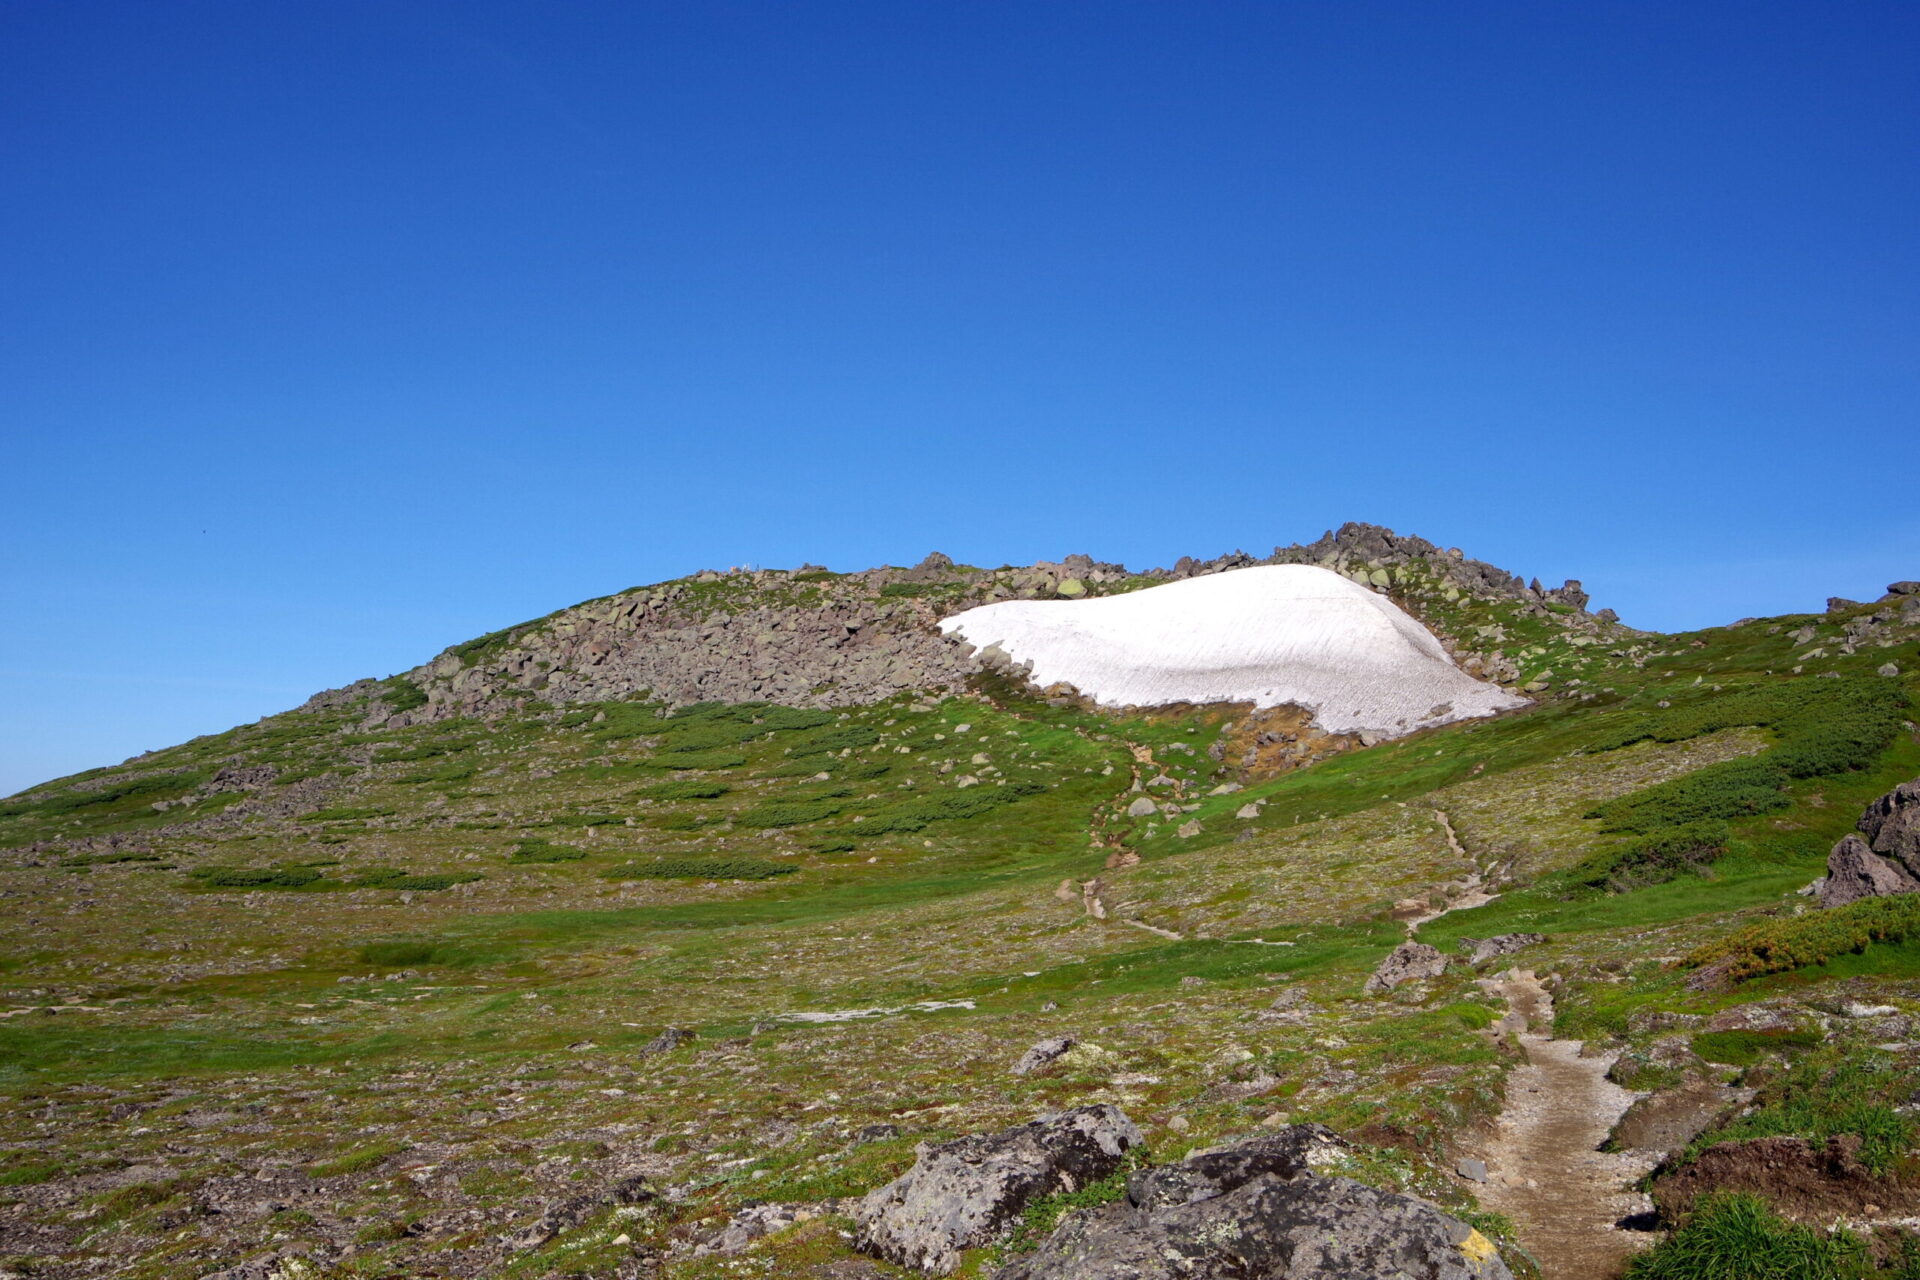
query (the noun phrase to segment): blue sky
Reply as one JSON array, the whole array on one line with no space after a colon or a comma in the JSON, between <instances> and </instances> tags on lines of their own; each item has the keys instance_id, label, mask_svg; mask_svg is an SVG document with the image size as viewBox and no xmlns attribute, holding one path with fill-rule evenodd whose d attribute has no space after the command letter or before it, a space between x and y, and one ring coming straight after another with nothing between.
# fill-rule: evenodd
<instances>
[{"instance_id":1,"label":"blue sky","mask_svg":"<svg viewBox=\"0 0 1920 1280\"><path fill-rule=\"evenodd\" d=\"M8 481L0 514L0 792L287 708L313 690L409 667L447 644L593 595L710 566L910 563L934 547L979 564L1089 553L1138 565L1309 539L1348 518L1389 524L1541 578L1578 577L1633 624L1673 629L1800 609L1920 574L1914 411L1920 396L1919 8L1909 4L870 3L0 2L0 411Z\"/></svg>"}]
</instances>

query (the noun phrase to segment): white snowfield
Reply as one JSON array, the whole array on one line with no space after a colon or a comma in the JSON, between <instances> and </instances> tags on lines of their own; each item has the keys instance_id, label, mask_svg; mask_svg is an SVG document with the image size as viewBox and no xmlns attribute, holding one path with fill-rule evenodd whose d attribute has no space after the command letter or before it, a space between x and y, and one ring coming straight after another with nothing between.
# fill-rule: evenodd
<instances>
[{"instance_id":1,"label":"white snowfield","mask_svg":"<svg viewBox=\"0 0 1920 1280\"><path fill-rule=\"evenodd\" d=\"M1075 601L1007 601L975 608L940 621L940 630L983 651L995 646L1017 664L1031 663L1030 679L1042 688L1063 681L1102 705L1147 707L1175 703L1250 702L1261 708L1293 704L1309 709L1323 730L1398 736L1420 729L1527 705L1529 700L1461 672L1430 632L1386 598L1327 569L1309 565L1257 566L1185 580L1122 595Z\"/></svg>"}]
</instances>

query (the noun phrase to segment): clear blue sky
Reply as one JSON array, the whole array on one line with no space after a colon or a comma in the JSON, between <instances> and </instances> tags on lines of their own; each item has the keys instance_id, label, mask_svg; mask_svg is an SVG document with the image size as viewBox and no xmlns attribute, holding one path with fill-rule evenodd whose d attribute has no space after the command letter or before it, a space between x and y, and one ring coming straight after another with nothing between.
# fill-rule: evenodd
<instances>
[{"instance_id":1,"label":"clear blue sky","mask_svg":"<svg viewBox=\"0 0 1920 1280\"><path fill-rule=\"evenodd\" d=\"M1633 623L1670 629L1806 608L1919 574L1920 7L1910 3L844 3L0 1L0 410L7 481L0 525L0 792L284 709L316 689L407 668L447 644L593 595L710 566L910 563L934 547L981 564L1088 553L1140 565L1308 539L1348 518L1390 524L1541 578L1576 577Z\"/></svg>"}]
</instances>

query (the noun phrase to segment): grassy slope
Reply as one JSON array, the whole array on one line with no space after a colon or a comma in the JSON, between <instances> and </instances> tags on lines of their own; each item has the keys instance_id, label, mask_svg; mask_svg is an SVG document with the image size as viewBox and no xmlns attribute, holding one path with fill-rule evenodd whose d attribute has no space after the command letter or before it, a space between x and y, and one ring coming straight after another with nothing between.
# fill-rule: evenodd
<instances>
[{"instance_id":1,"label":"grassy slope","mask_svg":"<svg viewBox=\"0 0 1920 1280\"><path fill-rule=\"evenodd\" d=\"M1905 734L1857 772L1792 782L1786 807L1731 822L1727 854L1707 870L1620 895L1578 888L1562 874L1608 843L1592 807L1723 761L1764 757L1777 735L1755 726L1589 754L1633 717L1754 687L1803 685L1829 669L1865 676L1891 655L1877 648L1802 663L1786 632L1824 619L1769 620L1608 651L1563 644L1552 628L1481 601L1428 599L1451 627L1504 626L1528 676L1576 677L1590 696L1357 752L1220 797L1205 794L1229 775L1208 757L1223 716L1109 718L1011 695L892 703L782 728L778 711L669 718L633 705L363 733L348 710L290 714L37 790L0 811L3 846L140 832L225 811L220 823L122 848L56 846L10 856L0 874L14 922L0 943L0 1007L91 1006L0 1020L0 1184L68 1186L102 1218L57 1250L77 1268L91 1255L151 1276L243 1253L281 1229L297 1240L371 1234L350 1270L372 1275L428 1250L452 1266L486 1258L497 1230L435 1216L449 1203L523 1222L541 1200L635 1162L694 1191L673 1213L594 1225L516 1265L526 1275L582 1266L619 1230L655 1240L744 1198L810 1198L860 1191L905 1166L914 1140L1014 1121L1041 1107L1109 1097L1127 1106L1162 1154L1277 1116L1323 1119L1388 1144L1372 1174L1460 1202L1418 1158L1494 1107L1507 1061L1476 1032L1492 1014L1464 972L1438 980L1419 1003L1359 998L1360 979L1401 936L1385 908L1464 873L1434 814L1445 812L1474 861L1507 864L1518 882L1492 904L1423 927L1436 945L1523 928L1551 935L1533 964L1565 973L1561 1015L1576 1032L1622 1031L1640 1006L1707 1010L1749 995L1691 995L1647 956L1678 955L1755 914L1781 910L1871 795L1920 771L1920 746ZM265 1167L296 1169L324 1194L307 1219L175 1234L170 1211L208 1179ZM258 797L299 793L304 817L251 816L203 782L233 760L283 771ZM1137 744L1199 809L1177 821L1124 817ZM766 880L609 878L618 868L697 859L792 871ZM1005 1068L1032 1039L1061 1032L1096 1044L1054 1076L1014 1079ZM146 1161L177 1170L144 1204L106 1203L111 1170ZM206 871L216 867L319 872L294 889L214 890ZM925 999L972 1005L817 1026L783 1021L789 1013L904 1006ZM484 877L442 891L353 887L377 870ZM1836 976L1913 969L1906 948L1884 947L1828 965ZM1097 878L1111 918L1096 922L1059 885ZM656 1058L637 1052L666 1024L698 1030L699 1040ZM831 1260L838 1237L803 1231L782 1247ZM1034 793L954 817L940 809L1025 785ZM392 1172L411 1160L446 1170L429 1193ZM1140 855L1139 866L1110 872L1095 831ZM1309 996L1308 1014L1274 1015L1266 1006L1288 986ZM866 1123L898 1124L901 1138L849 1146ZM581 853L558 861L525 861L528 840ZM73 785L115 787L147 784L89 804ZM724 784L724 793L695 799L673 780ZM1817 979L1790 973L1755 989Z\"/></svg>"}]
</instances>

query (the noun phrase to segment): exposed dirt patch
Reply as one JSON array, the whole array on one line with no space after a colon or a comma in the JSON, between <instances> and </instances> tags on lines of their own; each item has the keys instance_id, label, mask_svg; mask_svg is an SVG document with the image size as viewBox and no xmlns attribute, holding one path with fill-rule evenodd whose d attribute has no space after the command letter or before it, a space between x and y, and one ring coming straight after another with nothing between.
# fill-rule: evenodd
<instances>
[{"instance_id":1,"label":"exposed dirt patch","mask_svg":"<svg viewBox=\"0 0 1920 1280\"><path fill-rule=\"evenodd\" d=\"M1887 1177L1875 1177L1858 1159L1861 1138L1843 1133L1818 1146L1796 1137L1771 1137L1713 1145L1683 1167L1656 1178L1652 1193L1664 1219L1671 1221L1685 1214L1700 1196L1715 1191L1746 1191L1763 1195L1786 1217L1821 1226L1838 1218L1875 1218L1890 1212L1910 1214L1920 1210L1920 1191Z\"/></svg>"},{"instance_id":2,"label":"exposed dirt patch","mask_svg":"<svg viewBox=\"0 0 1920 1280\"><path fill-rule=\"evenodd\" d=\"M1522 1245L1538 1262L1546 1280L1600 1280L1617 1275L1643 1238L1616 1225L1649 1209L1649 1200L1630 1187L1650 1166L1650 1159L1634 1153L1602 1153L1598 1148L1635 1096L1604 1078L1612 1057L1583 1057L1581 1041L1557 1040L1522 1029L1518 1038L1528 1062L1508 1076L1505 1107L1481 1154L1488 1167L1488 1182L1478 1195L1483 1204L1513 1219ZM1510 969L1489 985L1508 1000L1514 1022L1531 1027L1550 1024L1552 1000L1531 971Z\"/></svg>"}]
</instances>

